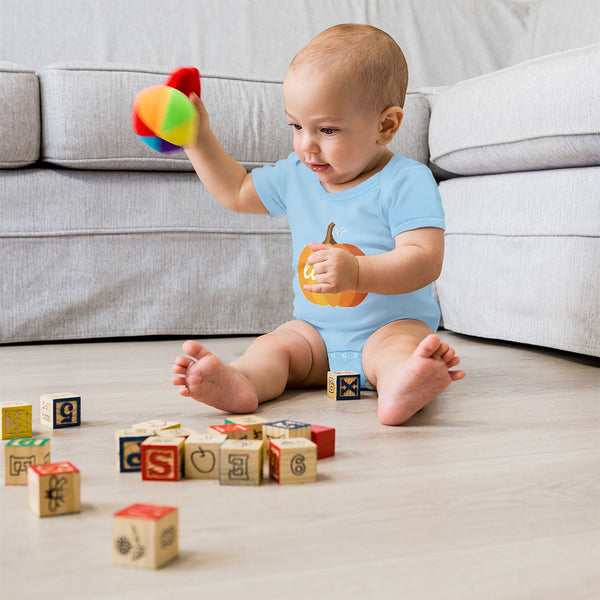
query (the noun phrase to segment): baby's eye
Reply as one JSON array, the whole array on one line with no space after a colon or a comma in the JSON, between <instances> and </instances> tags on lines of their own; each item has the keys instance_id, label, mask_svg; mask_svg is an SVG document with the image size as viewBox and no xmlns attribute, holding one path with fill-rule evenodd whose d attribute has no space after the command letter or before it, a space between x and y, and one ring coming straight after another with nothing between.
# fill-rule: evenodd
<instances>
[{"instance_id":1,"label":"baby's eye","mask_svg":"<svg viewBox=\"0 0 600 600\"><path fill-rule=\"evenodd\" d=\"M300 131L302 128L299 124L293 123L288 124L296 131Z\"/></svg>"},{"instance_id":2,"label":"baby's eye","mask_svg":"<svg viewBox=\"0 0 600 600\"><path fill-rule=\"evenodd\" d=\"M321 127L321 133L323 133L325 135L330 135L334 134L337 130L334 128L327 127L323 127L322 129Z\"/></svg>"}]
</instances>

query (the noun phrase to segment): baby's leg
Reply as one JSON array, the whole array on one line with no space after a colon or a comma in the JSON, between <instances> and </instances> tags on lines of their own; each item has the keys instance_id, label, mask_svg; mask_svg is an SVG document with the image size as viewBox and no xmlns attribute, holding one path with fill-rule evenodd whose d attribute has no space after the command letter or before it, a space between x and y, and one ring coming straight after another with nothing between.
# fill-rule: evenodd
<instances>
[{"instance_id":1,"label":"baby's leg","mask_svg":"<svg viewBox=\"0 0 600 600\"><path fill-rule=\"evenodd\" d=\"M462 379L465 375L465 371L450 371L461 362L451 347L439 339L425 323L414 320L400 320L386 325L374 333L367 341L363 350L363 365L366 377L378 390L378 415L381 422L387 425L397 425L406 421L448 387L451 382Z\"/></svg>"},{"instance_id":2,"label":"baby's leg","mask_svg":"<svg viewBox=\"0 0 600 600\"><path fill-rule=\"evenodd\" d=\"M290 321L269 334L257 338L240 358L228 366L196 341L184 342L183 349L187 356L178 356L172 369L176 376L172 380L173 385L182 387L178 393L227 412L245 413L254 411L259 403L276 398L282 394L286 387L308 387L323 384L327 373L327 353L320 335L311 325L302 321Z\"/></svg>"}]
</instances>

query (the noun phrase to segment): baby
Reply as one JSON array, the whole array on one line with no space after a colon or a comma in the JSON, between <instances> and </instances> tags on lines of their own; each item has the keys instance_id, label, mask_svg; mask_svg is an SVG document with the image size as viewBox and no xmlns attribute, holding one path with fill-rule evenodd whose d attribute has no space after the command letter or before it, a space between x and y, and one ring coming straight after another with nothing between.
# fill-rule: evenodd
<instances>
[{"instance_id":1,"label":"baby","mask_svg":"<svg viewBox=\"0 0 600 600\"><path fill-rule=\"evenodd\" d=\"M228 366L195 341L187 341L173 368L173 385L182 386L179 393L227 412L244 413L254 411L259 403L279 397L286 388L325 386L328 370L352 370L360 373L362 386L377 389L379 420L386 425L402 424L465 373L451 368L460 363L455 351L435 334L441 316L430 286L441 272L444 248L444 217L437 186L428 168L387 149L401 125L408 77L406 62L401 49L387 33L368 25L346 24L327 29L312 40L294 57L283 82L285 111L293 133L294 151L288 158L249 173L223 150L210 129L207 111L198 96L191 96L201 119L196 143L185 150L203 184L220 203L234 211L287 216L292 234L295 302L293 320L256 339L241 357Z\"/></svg>"}]
</instances>

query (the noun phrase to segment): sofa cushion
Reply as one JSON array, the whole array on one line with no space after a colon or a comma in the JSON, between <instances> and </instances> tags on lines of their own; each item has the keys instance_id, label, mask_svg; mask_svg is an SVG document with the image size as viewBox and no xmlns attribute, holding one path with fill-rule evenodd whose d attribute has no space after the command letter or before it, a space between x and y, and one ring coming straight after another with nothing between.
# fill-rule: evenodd
<instances>
[{"instance_id":1,"label":"sofa cushion","mask_svg":"<svg viewBox=\"0 0 600 600\"><path fill-rule=\"evenodd\" d=\"M182 150L171 154L159 154L149 149L132 131L130 123L131 105L136 93L145 87L163 83L168 70L140 69L124 65L77 63L50 66L39 71L41 85L43 122L42 160L65 167L85 169L181 170L190 172L193 168ZM292 137L284 111L281 83L250 80L222 76L202 75L202 96L210 115L212 129L226 150L248 168L274 162L288 155L292 148ZM409 94L405 106L406 116L401 131L394 143L394 150L426 164L428 158L427 132L429 119L429 107L426 99L419 94Z\"/></svg>"},{"instance_id":2,"label":"sofa cushion","mask_svg":"<svg viewBox=\"0 0 600 600\"><path fill-rule=\"evenodd\" d=\"M600 43L590 46L543 57L454 85L442 93L436 100L431 117L429 136L431 159L436 166L456 174L467 175L596 165L600 163Z\"/></svg>"},{"instance_id":3,"label":"sofa cushion","mask_svg":"<svg viewBox=\"0 0 600 600\"><path fill-rule=\"evenodd\" d=\"M437 285L445 327L458 333L539 345L600 357L600 306L597 299L600 286L600 166L458 178L441 182L440 189L446 215L446 242L444 268Z\"/></svg>"},{"instance_id":4,"label":"sofa cushion","mask_svg":"<svg viewBox=\"0 0 600 600\"><path fill-rule=\"evenodd\" d=\"M0 62L0 130L2 134L0 138L0 168L16 168L25 166L36 162L39 156L40 138L40 120L39 87L38 79L34 71L17 64L6 62Z\"/></svg>"}]
</instances>

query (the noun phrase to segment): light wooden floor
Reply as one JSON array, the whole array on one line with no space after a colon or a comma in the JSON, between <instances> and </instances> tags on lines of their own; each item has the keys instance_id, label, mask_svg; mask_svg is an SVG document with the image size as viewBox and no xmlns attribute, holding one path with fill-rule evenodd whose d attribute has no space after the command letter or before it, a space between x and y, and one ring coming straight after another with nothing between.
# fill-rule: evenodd
<instances>
[{"instance_id":1,"label":"light wooden floor","mask_svg":"<svg viewBox=\"0 0 600 600\"><path fill-rule=\"evenodd\" d=\"M186 426L200 430L223 419L223 414L179 396L169 383L172 360L179 352L181 341L149 341L0 347L0 399L27 400L34 405L34 432L39 433L39 395L62 390L83 395L83 427L52 432L53 460L71 460L82 472L82 513L40 520L27 509L26 488L0 486L1 599L140 598L336 598L568 600L600 598L600 369L570 356L526 347L489 343L442 332L442 336L456 347L469 374L404 426L392 429L378 424L373 393L359 401L335 403L321 391L287 393L282 399L262 406L259 413L273 419L287 418L337 427L337 456L319 462L318 483L301 486L279 486L269 481L257 488L222 487L215 481L186 480L178 483L142 482L137 474L118 474L114 464L113 430L150 418L178 419ZM132 502L166 503L180 508L180 559L162 570L147 572L111 566L111 515ZM206 339L206 346L228 361L239 355L251 339Z\"/></svg>"}]
</instances>

